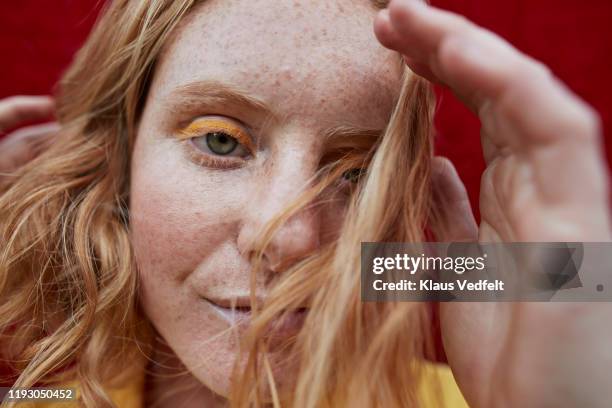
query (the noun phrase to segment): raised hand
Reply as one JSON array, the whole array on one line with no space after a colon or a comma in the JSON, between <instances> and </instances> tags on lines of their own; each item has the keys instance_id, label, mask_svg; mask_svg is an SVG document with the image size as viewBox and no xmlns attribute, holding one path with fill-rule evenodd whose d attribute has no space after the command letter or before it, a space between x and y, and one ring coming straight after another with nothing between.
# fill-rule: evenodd
<instances>
[{"instance_id":1,"label":"raised hand","mask_svg":"<svg viewBox=\"0 0 612 408\"><path fill-rule=\"evenodd\" d=\"M417 0L392 0L375 20L375 33L382 44L403 54L408 65L416 74L449 87L480 118L482 125L481 140L487 167L482 179L480 205L482 221L478 230L466 203L465 191L450 164L434 178L447 191L447 219L456 219L456 231L447 240L477 238L482 242L579 241L610 241L611 235L608 199L608 173L604 162L599 118L590 107L573 94L540 63L519 52L504 40L457 15L431 7ZM524 304L445 304L441 305L442 335L450 365L467 400L474 407L508 406L543 407L605 406L612 399L608 371L612 366L612 332L608 323L612 318L612 307L608 304Z\"/></svg>"}]
</instances>

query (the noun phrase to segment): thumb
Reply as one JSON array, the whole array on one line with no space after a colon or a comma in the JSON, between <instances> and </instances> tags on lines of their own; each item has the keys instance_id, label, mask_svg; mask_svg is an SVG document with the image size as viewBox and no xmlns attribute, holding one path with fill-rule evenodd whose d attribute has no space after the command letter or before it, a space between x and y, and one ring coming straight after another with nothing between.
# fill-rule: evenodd
<instances>
[{"instance_id":1,"label":"thumb","mask_svg":"<svg viewBox=\"0 0 612 408\"><path fill-rule=\"evenodd\" d=\"M478 227L471 208L467 191L451 161L440 156L433 158L432 167L432 176L434 203L434 218L432 227L439 242L447 242L478 241Z\"/></svg>"}]
</instances>

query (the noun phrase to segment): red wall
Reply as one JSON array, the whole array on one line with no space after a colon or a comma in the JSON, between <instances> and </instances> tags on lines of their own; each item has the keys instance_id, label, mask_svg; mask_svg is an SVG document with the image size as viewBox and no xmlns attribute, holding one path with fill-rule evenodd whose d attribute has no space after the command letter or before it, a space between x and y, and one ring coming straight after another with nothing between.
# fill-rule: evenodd
<instances>
[{"instance_id":1,"label":"red wall","mask_svg":"<svg viewBox=\"0 0 612 408\"><path fill-rule=\"evenodd\" d=\"M435 5L461 13L477 23L496 32L530 55L544 62L578 94L598 110L603 119L608 163L612 162L612 59L612 2L607 0L431 0ZM442 91L437 127L439 131L438 152L451 158L468 188L473 206L477 209L480 175L485 166L479 151L479 124L448 91Z\"/></svg>"},{"instance_id":2,"label":"red wall","mask_svg":"<svg viewBox=\"0 0 612 408\"><path fill-rule=\"evenodd\" d=\"M605 0L432 0L435 5L461 12L476 22L501 34L526 52L548 64L558 76L567 82L571 88L597 108L603 117L606 136L611 138L612 120L612 35L609 26L612 22L612 2ZM16 94L44 94L50 92L55 82L87 34L100 8L102 0L61 0L49 1L21 0L13 2L4 2L0 15L0 97ZM437 126L439 130L438 152L453 159L467 185L473 204L477 205L479 177L484 167L480 152L477 121L446 91L440 91L440 105ZM608 145L608 157L612 159L612 146Z\"/></svg>"}]
</instances>

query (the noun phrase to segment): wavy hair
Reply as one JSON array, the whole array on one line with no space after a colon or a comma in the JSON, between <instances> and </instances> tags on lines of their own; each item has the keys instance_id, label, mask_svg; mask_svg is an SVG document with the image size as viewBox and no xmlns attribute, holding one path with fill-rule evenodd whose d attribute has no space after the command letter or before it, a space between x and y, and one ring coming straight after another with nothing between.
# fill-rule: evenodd
<instances>
[{"instance_id":1,"label":"wavy hair","mask_svg":"<svg viewBox=\"0 0 612 408\"><path fill-rule=\"evenodd\" d=\"M157 59L176 26L198 0L114 0L105 10L82 49L60 82L57 105L62 130L44 153L0 182L0 358L9 363L15 374L9 381L19 388L73 379L80 383L82 401L86 406L107 407L114 406L105 389L110 384L119 384L144 366L153 338L153 331L138 305L138 277L129 238L129 167L137 126ZM321 171L325 176L265 229L254 262L253 275L273 231L298 210L316 199L332 180L352 168L367 165L367 174L359 180L336 240L288 270L274 288L266 304L255 312L243 345L247 367L236 368L230 400L234 406L259 406L268 401L278 405L299 407L364 406L399 407L418 403L417 388L421 360L431 346L429 306L406 303L372 304L360 302L360 241L421 241L432 210L430 179L433 95L428 85L406 69L400 94L386 130L369 151L357 154L348 147L346 155ZM287 344L296 358L297 374L291 392L279 387L267 352L271 346L266 329L288 311L307 303L310 309L301 333ZM372 0L375 7L385 7L386 1Z\"/></svg>"}]
</instances>

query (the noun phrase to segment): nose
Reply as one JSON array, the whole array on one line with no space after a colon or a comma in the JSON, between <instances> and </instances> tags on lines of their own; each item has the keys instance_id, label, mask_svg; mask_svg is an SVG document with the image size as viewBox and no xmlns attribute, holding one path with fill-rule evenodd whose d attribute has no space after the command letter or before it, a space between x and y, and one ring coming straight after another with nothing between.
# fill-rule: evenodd
<instances>
[{"instance_id":1,"label":"nose","mask_svg":"<svg viewBox=\"0 0 612 408\"><path fill-rule=\"evenodd\" d=\"M237 242L239 252L249 260L254 255L262 232L267 225L298 199L310 177L314 174L315 169L303 163L296 165L296 161L287 160L283 163L277 163L272 171L268 171L266 177L260 177L266 181L260 184L245 211ZM320 246L321 223L319 210L309 203L302 207L274 230L270 239L263 252L263 269L273 272L280 272L287 267L311 254Z\"/></svg>"}]
</instances>

